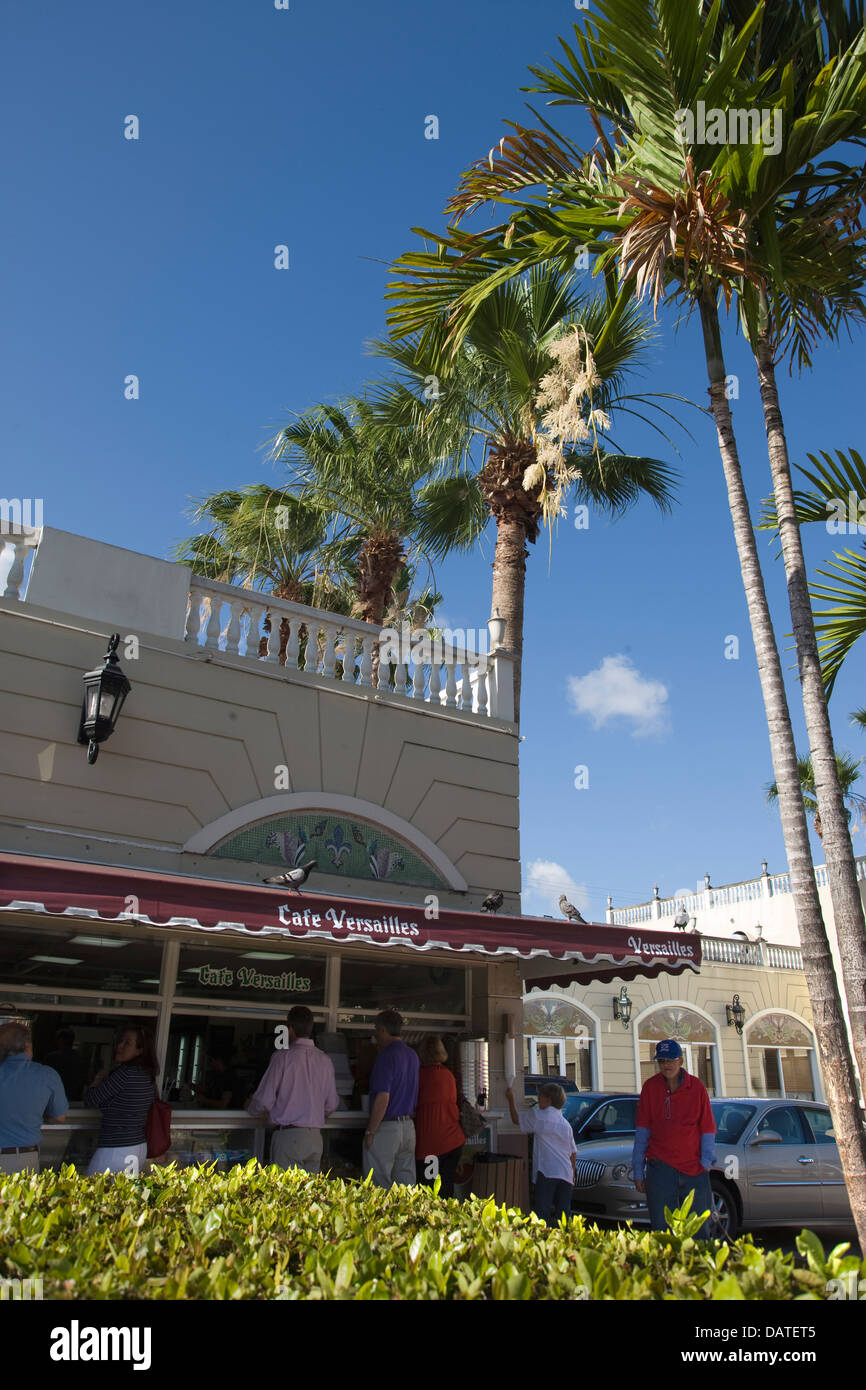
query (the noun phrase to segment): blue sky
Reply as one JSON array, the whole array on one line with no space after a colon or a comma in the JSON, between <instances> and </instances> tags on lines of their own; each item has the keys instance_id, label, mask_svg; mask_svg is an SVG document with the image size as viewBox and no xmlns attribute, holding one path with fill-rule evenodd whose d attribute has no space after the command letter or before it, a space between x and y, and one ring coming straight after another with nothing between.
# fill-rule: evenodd
<instances>
[{"instance_id":1,"label":"blue sky","mask_svg":"<svg viewBox=\"0 0 866 1390\"><path fill-rule=\"evenodd\" d=\"M276 11L271 0L152 0L145 6L45 4L6 0L1 90L8 140L4 161L2 401L3 495L43 497L45 523L162 556L190 527L183 515L191 497L277 475L258 448L297 410L358 388L380 368L364 354L364 341L383 333L385 265L412 243L410 226L440 227L442 207L463 167L499 141L505 119L524 119L526 67L551 53L577 13L566 0L441 0L433 7L388 0L291 0L290 11ZM717 884L785 868L781 830L762 790L772 775L765 721L714 432L705 418L690 410L680 458L644 429L623 428L620 441L635 452L660 452L682 470L680 502L666 519L645 505L614 525L594 517L587 531L562 521L551 545L540 537L528 563L521 770L522 846L529 911L548 911L562 881L596 920L610 892L618 905L694 886L708 870ZM821 349L814 372L800 380L782 377L782 400L793 458L815 449L860 446L862 340ZM698 325L664 315L640 386L707 401ZM755 371L731 324L727 368L740 379L735 422L753 511L770 487ZM489 614L491 533L482 551L443 564L436 574L448 626L479 627ZM846 716L863 702L863 654L854 654L838 684L831 708L838 745L866 755ZM762 536L767 581L782 645L789 628L781 563ZM837 539L819 531L806 541L813 565L830 554ZM788 684L800 745L806 746L794 677ZM140 400L124 400L124 377L140 377ZM276 244L289 246L290 270L273 268ZM139 117L140 140L124 140L124 117ZM600 721L615 688L624 713ZM739 660L724 659L727 636L740 638ZM439 140L425 139L425 117L438 116ZM575 790L574 768L588 768L589 787Z\"/></svg>"}]
</instances>

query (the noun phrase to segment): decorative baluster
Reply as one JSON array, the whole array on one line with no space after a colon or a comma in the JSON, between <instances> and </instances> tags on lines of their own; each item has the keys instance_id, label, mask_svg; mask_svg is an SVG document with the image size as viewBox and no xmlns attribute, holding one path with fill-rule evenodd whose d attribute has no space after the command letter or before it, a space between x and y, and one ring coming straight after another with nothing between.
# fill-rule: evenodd
<instances>
[{"instance_id":1,"label":"decorative baluster","mask_svg":"<svg viewBox=\"0 0 866 1390\"><path fill-rule=\"evenodd\" d=\"M429 689L429 703L437 705L441 703L440 695L441 687L440 662L437 658L435 650L433 654L433 659L430 666Z\"/></svg>"},{"instance_id":2,"label":"decorative baluster","mask_svg":"<svg viewBox=\"0 0 866 1390\"><path fill-rule=\"evenodd\" d=\"M358 685L362 687L372 687L372 665L373 649L377 634L372 632L369 636L365 635L362 639L362 650Z\"/></svg>"},{"instance_id":3,"label":"decorative baluster","mask_svg":"<svg viewBox=\"0 0 866 1390\"><path fill-rule=\"evenodd\" d=\"M325 638L322 661L322 675L330 679L334 679L336 663L336 648L337 628L331 624L327 624L324 628Z\"/></svg>"},{"instance_id":4,"label":"decorative baluster","mask_svg":"<svg viewBox=\"0 0 866 1390\"><path fill-rule=\"evenodd\" d=\"M201 601L202 597L201 590L196 586L190 585L183 641L198 644L201 624Z\"/></svg>"},{"instance_id":5,"label":"decorative baluster","mask_svg":"<svg viewBox=\"0 0 866 1390\"><path fill-rule=\"evenodd\" d=\"M479 665L475 668L476 674L476 695L475 710L481 716L486 717L488 712L488 678L486 666Z\"/></svg>"},{"instance_id":6,"label":"decorative baluster","mask_svg":"<svg viewBox=\"0 0 866 1390\"><path fill-rule=\"evenodd\" d=\"M426 679L424 662L421 658L424 652L419 648L416 652L412 685L412 697L420 701L424 701Z\"/></svg>"},{"instance_id":7,"label":"decorative baluster","mask_svg":"<svg viewBox=\"0 0 866 1390\"><path fill-rule=\"evenodd\" d=\"M225 649L226 653L239 654L240 640L240 619L243 606L235 600L228 598L229 618L226 628L226 638Z\"/></svg>"},{"instance_id":8,"label":"decorative baluster","mask_svg":"<svg viewBox=\"0 0 866 1390\"><path fill-rule=\"evenodd\" d=\"M409 681L408 665L405 659L407 654L402 639L398 644L394 675L394 692L403 695L407 694L407 688Z\"/></svg>"},{"instance_id":9,"label":"decorative baluster","mask_svg":"<svg viewBox=\"0 0 866 1390\"><path fill-rule=\"evenodd\" d=\"M445 703L446 707L456 708L458 704L458 688L455 655L453 651L446 654L446 674Z\"/></svg>"},{"instance_id":10,"label":"decorative baluster","mask_svg":"<svg viewBox=\"0 0 866 1390\"><path fill-rule=\"evenodd\" d=\"M341 659L343 667L342 676L342 681L354 685L355 677L355 636L354 632L343 630L341 640Z\"/></svg>"},{"instance_id":11,"label":"decorative baluster","mask_svg":"<svg viewBox=\"0 0 866 1390\"><path fill-rule=\"evenodd\" d=\"M285 665L286 669L298 669L299 640L301 623L301 618L291 617L290 622L289 639L286 650ZM280 619L278 614L272 612L272 624L279 630Z\"/></svg>"},{"instance_id":12,"label":"decorative baluster","mask_svg":"<svg viewBox=\"0 0 866 1390\"><path fill-rule=\"evenodd\" d=\"M218 595L207 595L207 618L205 630L205 647L209 650L219 650L220 628L220 620L222 600Z\"/></svg>"},{"instance_id":13,"label":"decorative baluster","mask_svg":"<svg viewBox=\"0 0 866 1390\"><path fill-rule=\"evenodd\" d=\"M13 553L13 560L7 578L7 586L3 597L19 599L24 575L24 567L28 546L26 542L19 540L12 544Z\"/></svg>"}]
</instances>

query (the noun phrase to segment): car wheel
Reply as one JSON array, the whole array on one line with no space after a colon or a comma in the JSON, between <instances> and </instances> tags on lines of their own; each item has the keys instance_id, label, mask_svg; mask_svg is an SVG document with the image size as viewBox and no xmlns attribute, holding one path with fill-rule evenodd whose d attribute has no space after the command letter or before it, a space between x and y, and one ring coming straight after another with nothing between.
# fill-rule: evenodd
<instances>
[{"instance_id":1,"label":"car wheel","mask_svg":"<svg viewBox=\"0 0 866 1390\"><path fill-rule=\"evenodd\" d=\"M711 1237L728 1240L736 1239L739 1229L739 1214L737 1201L732 1188L724 1181L713 1174L710 1178L712 1197L712 1210L710 1219Z\"/></svg>"}]
</instances>

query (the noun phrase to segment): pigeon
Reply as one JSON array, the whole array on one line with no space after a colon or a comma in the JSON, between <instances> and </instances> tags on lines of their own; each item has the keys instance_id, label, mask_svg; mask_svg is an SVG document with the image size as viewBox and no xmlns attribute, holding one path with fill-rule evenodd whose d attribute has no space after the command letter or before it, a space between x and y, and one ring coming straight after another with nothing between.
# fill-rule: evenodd
<instances>
[{"instance_id":1,"label":"pigeon","mask_svg":"<svg viewBox=\"0 0 866 1390\"><path fill-rule=\"evenodd\" d=\"M317 866L317 860L313 859L302 865L283 874L264 879L266 884L278 887L290 887L299 892L301 885L305 883L312 869Z\"/></svg>"},{"instance_id":2,"label":"pigeon","mask_svg":"<svg viewBox=\"0 0 866 1390\"><path fill-rule=\"evenodd\" d=\"M566 899L565 895L561 895L559 901L559 907L563 914L571 921L580 924L586 925L587 923L575 906Z\"/></svg>"},{"instance_id":3,"label":"pigeon","mask_svg":"<svg viewBox=\"0 0 866 1390\"><path fill-rule=\"evenodd\" d=\"M490 912L495 914L502 905L504 900L504 895L502 891L496 891L490 893L484 900L480 909L485 912Z\"/></svg>"},{"instance_id":4,"label":"pigeon","mask_svg":"<svg viewBox=\"0 0 866 1390\"><path fill-rule=\"evenodd\" d=\"M679 930L683 930L688 926L689 918L688 914L683 906L681 905L674 919L673 925Z\"/></svg>"}]
</instances>

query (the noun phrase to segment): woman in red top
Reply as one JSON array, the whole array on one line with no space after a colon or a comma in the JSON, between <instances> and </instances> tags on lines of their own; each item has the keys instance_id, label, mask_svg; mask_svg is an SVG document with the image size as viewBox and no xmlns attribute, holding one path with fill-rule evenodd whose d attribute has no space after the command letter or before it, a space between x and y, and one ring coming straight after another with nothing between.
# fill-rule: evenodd
<instances>
[{"instance_id":1,"label":"woman in red top","mask_svg":"<svg viewBox=\"0 0 866 1390\"><path fill-rule=\"evenodd\" d=\"M421 1041L418 1050L420 1060L419 1087L415 1120L416 1140L416 1170L418 1183L432 1187L437 1175L441 1178L440 1197L453 1197L455 1175L460 1154L466 1141L459 1122L456 1081L454 1075L445 1065L447 1054L441 1039L436 1034L427 1034Z\"/></svg>"}]
</instances>

